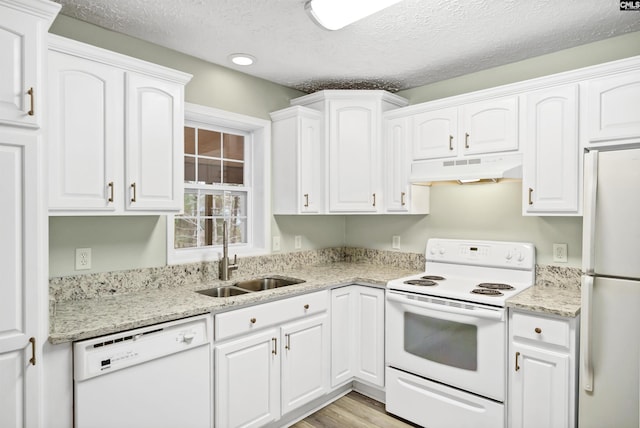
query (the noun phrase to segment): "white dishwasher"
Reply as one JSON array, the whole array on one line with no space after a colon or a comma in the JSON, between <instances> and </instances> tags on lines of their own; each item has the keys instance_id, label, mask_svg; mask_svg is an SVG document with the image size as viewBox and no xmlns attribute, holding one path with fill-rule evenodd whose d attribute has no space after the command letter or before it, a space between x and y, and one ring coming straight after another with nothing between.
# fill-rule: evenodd
<instances>
[{"instance_id":1,"label":"white dishwasher","mask_svg":"<svg viewBox=\"0 0 640 428\"><path fill-rule=\"evenodd\" d=\"M205 315L156 325L74 343L74 424L76 428L177 428L210 428L212 424L212 364L211 353L212 323L211 316Z\"/></svg>"}]
</instances>

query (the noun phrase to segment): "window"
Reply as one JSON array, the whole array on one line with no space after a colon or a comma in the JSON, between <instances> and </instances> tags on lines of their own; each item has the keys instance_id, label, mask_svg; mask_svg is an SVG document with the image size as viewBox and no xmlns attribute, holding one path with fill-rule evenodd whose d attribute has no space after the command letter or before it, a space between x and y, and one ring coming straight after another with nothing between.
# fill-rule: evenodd
<instances>
[{"instance_id":1,"label":"window","mask_svg":"<svg viewBox=\"0 0 640 428\"><path fill-rule=\"evenodd\" d=\"M206 107L186 104L184 135L184 210L182 214L171 216L167 222L168 247L167 258L169 263L178 263L217 259L223 243L223 221L227 221L230 251L234 254L266 254L266 243L269 235L268 200L269 176L268 171L270 122Z\"/></svg>"}]
</instances>

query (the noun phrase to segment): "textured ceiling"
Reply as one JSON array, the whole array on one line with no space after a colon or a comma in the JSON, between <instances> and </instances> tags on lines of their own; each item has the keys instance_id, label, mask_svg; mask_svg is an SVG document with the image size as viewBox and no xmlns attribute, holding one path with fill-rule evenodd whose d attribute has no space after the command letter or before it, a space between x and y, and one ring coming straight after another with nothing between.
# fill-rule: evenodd
<instances>
[{"instance_id":1,"label":"textured ceiling","mask_svg":"<svg viewBox=\"0 0 640 428\"><path fill-rule=\"evenodd\" d=\"M304 10L304 0L55 0L63 5L63 14L148 41L221 65L307 92L323 89L349 88L402 90L635 31L640 31L640 12L620 12L618 0L405 0L381 12L337 31L324 30L312 22ZM249 53L258 59L252 67L241 67L231 64L227 56L236 52Z\"/></svg>"}]
</instances>

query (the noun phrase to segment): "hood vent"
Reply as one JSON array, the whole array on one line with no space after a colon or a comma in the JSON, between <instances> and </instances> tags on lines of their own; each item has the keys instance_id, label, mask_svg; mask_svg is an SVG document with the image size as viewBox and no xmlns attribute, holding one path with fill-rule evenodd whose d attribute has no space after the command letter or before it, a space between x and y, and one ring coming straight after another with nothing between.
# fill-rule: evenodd
<instances>
[{"instance_id":1,"label":"hood vent","mask_svg":"<svg viewBox=\"0 0 640 428\"><path fill-rule=\"evenodd\" d=\"M446 181L457 181L461 183L483 181L491 180L496 181L502 178L522 178L522 154L510 154L508 155L500 155L486 156L464 159L442 160L418 161L412 164L409 181L413 184L421 184L426 185L433 182Z\"/></svg>"}]
</instances>

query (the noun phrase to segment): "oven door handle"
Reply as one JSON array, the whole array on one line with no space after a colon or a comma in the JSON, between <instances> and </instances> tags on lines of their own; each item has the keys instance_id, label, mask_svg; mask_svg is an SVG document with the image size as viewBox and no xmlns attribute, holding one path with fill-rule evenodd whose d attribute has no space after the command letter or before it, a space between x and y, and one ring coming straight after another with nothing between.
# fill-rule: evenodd
<instances>
[{"instance_id":1,"label":"oven door handle","mask_svg":"<svg viewBox=\"0 0 640 428\"><path fill-rule=\"evenodd\" d=\"M405 297L405 295L388 292L387 295L387 299L391 301L426 309L449 313L458 314L473 317L500 321L504 320L504 310L500 309L493 310L471 305L474 309L467 309L438 304L430 303L411 298Z\"/></svg>"}]
</instances>

